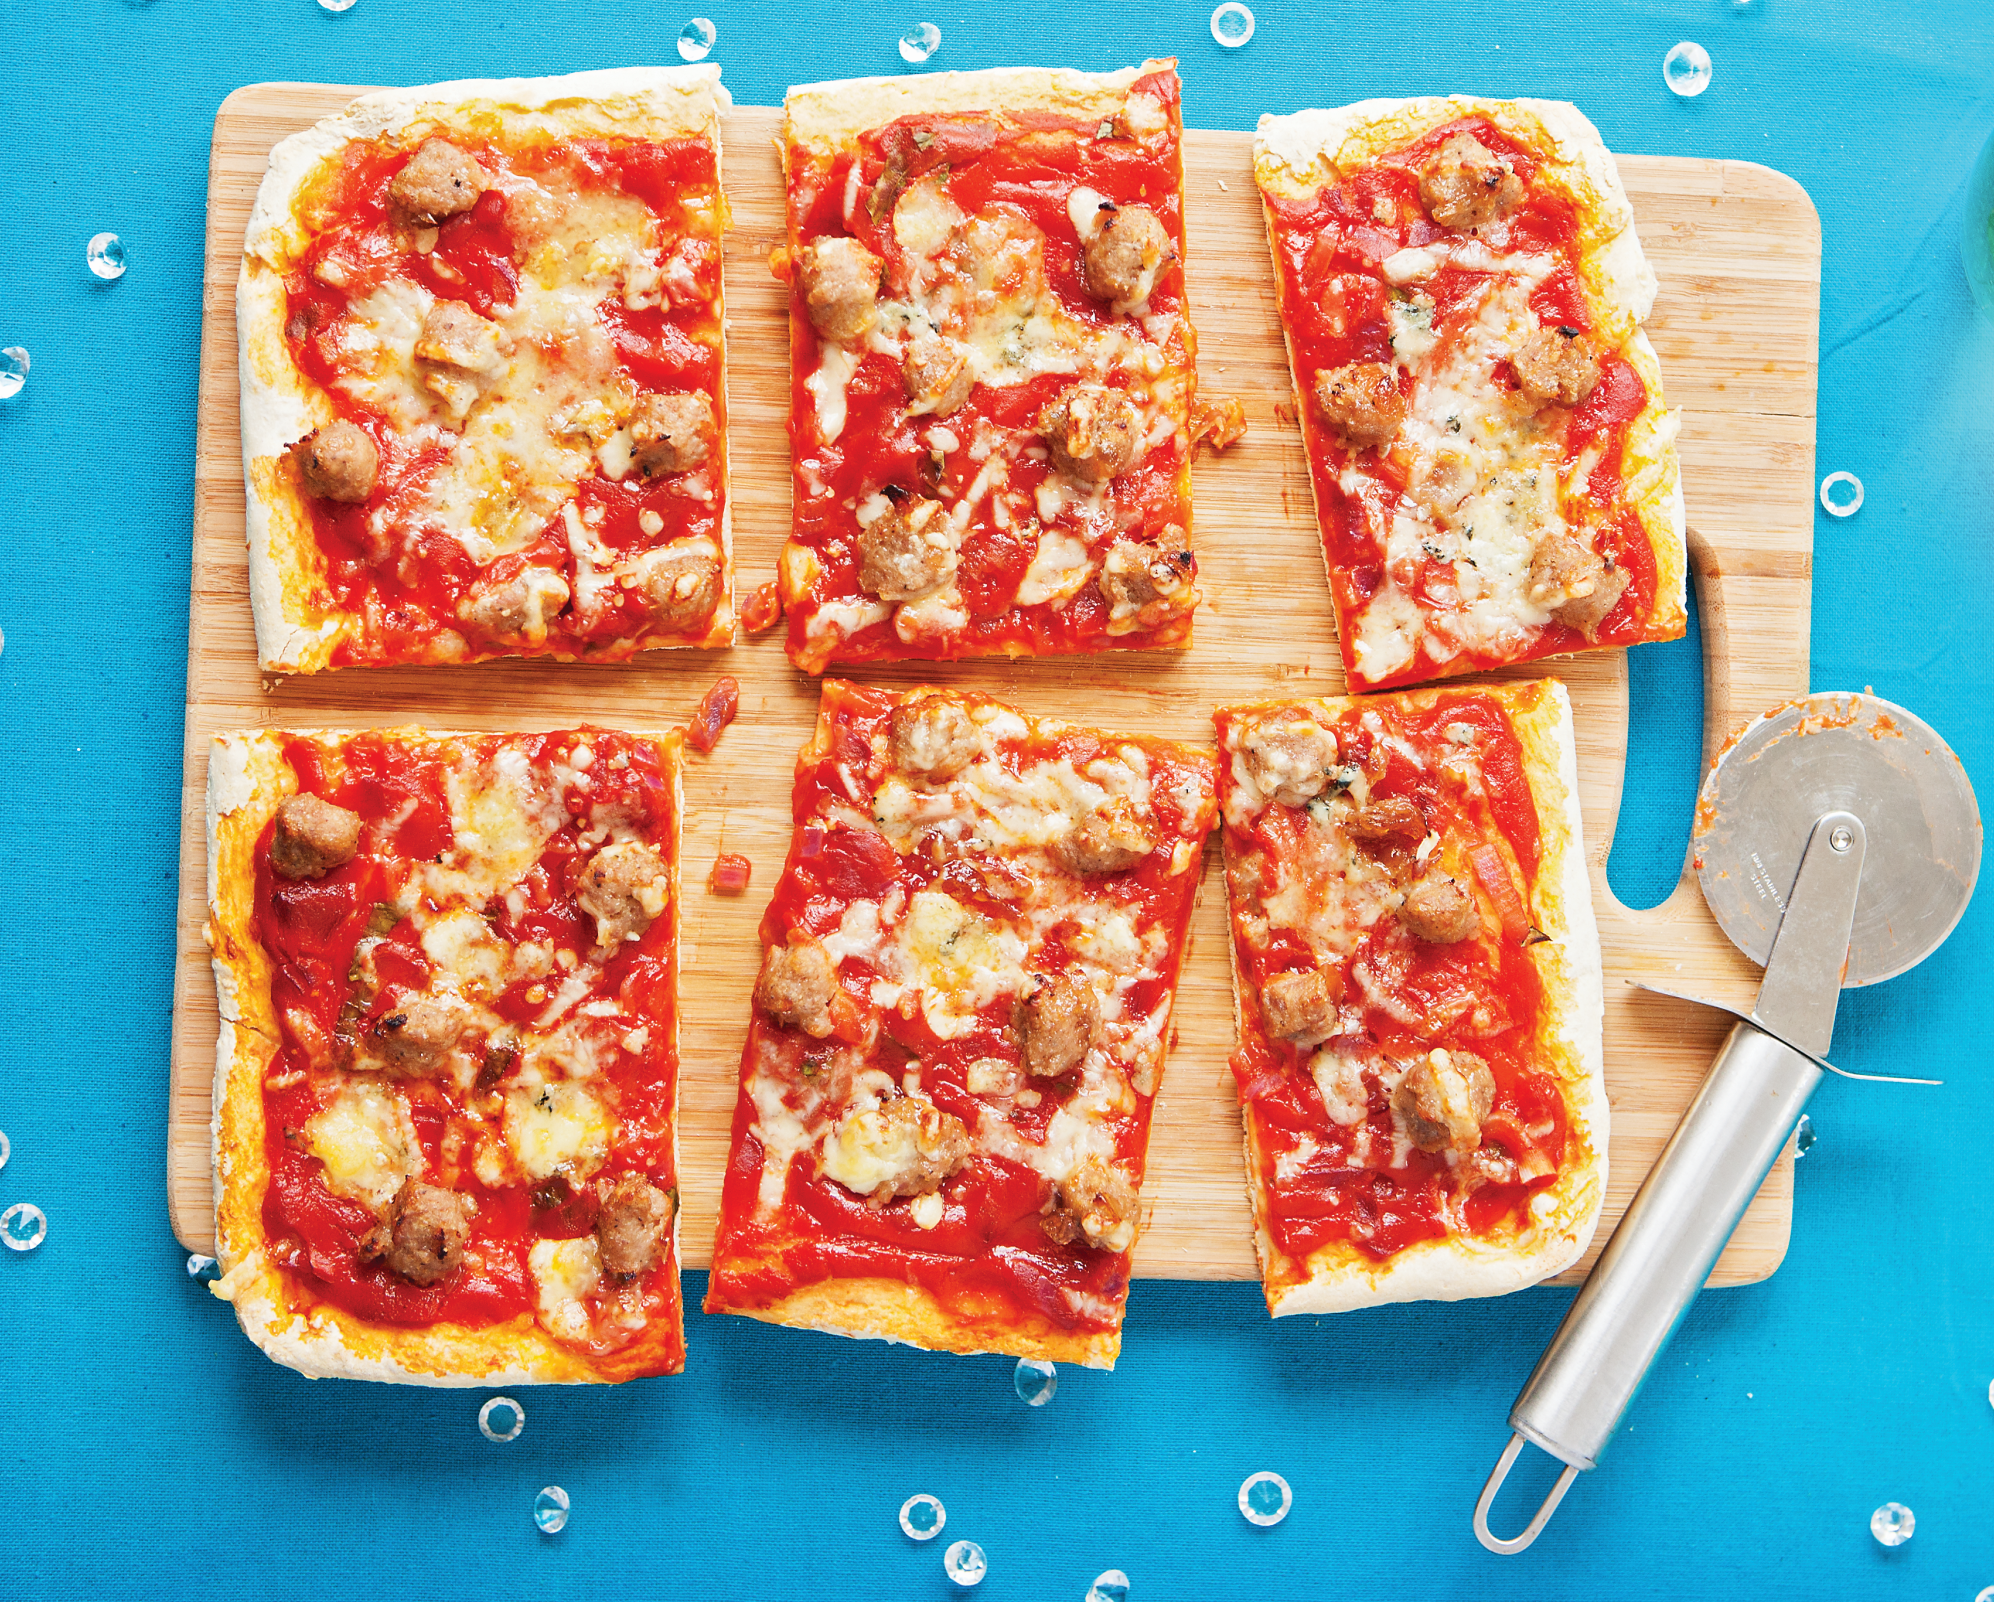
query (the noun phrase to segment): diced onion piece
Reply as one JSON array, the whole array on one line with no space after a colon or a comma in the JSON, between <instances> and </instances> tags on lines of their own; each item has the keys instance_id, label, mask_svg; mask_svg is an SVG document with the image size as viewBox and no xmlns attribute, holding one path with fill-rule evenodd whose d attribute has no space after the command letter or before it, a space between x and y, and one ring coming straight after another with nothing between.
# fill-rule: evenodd
<instances>
[{"instance_id":1,"label":"diced onion piece","mask_svg":"<svg viewBox=\"0 0 1994 1602\"><path fill-rule=\"evenodd\" d=\"M687 741L696 750L704 754L711 752L725 728L733 721L739 705L739 685L732 676L721 676L709 690L697 706L687 732Z\"/></svg>"},{"instance_id":2,"label":"diced onion piece","mask_svg":"<svg viewBox=\"0 0 1994 1602\"><path fill-rule=\"evenodd\" d=\"M738 896L748 888L752 871L752 863L747 856L731 853L722 853L717 858L707 881L710 892L717 895Z\"/></svg>"},{"instance_id":3,"label":"diced onion piece","mask_svg":"<svg viewBox=\"0 0 1994 1602\"><path fill-rule=\"evenodd\" d=\"M1523 939L1530 927L1525 909L1508 866L1501 853L1491 844L1483 842L1470 847L1469 855L1476 876L1487 892L1500 920L1503 934L1508 938Z\"/></svg>"},{"instance_id":4,"label":"diced onion piece","mask_svg":"<svg viewBox=\"0 0 1994 1602\"><path fill-rule=\"evenodd\" d=\"M777 584L772 581L759 586L748 595L740 614L741 627L750 635L762 633L779 621L782 615L782 605Z\"/></svg>"}]
</instances>

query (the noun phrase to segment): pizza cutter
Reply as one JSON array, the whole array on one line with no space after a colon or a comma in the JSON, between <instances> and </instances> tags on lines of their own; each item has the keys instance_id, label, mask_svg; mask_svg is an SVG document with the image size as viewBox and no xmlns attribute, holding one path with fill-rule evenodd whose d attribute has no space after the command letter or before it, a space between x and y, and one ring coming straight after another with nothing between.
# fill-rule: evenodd
<instances>
[{"instance_id":1,"label":"pizza cutter","mask_svg":"<svg viewBox=\"0 0 1994 1602\"><path fill-rule=\"evenodd\" d=\"M1702 787L1692 847L1704 897L1725 935L1765 970L1754 1008L1735 1021L1698 1094L1640 1189L1509 1413L1513 1433L1478 1499L1475 1535L1493 1553L1517 1554L1538 1538L1579 1471L1591 1469L1787 1140L1825 1070L1849 1078L1929 1085L1938 1081L1846 1073L1827 1062L1840 989L1894 978L1931 954L1954 928L1970 900L1979 864L1982 825L1964 767L1938 734L1913 715L1873 696L1823 693L1789 703L1752 722L1721 755ZM1490 1507L1526 1441L1567 1466L1521 1535L1502 1539L1487 1526Z\"/></svg>"}]
</instances>

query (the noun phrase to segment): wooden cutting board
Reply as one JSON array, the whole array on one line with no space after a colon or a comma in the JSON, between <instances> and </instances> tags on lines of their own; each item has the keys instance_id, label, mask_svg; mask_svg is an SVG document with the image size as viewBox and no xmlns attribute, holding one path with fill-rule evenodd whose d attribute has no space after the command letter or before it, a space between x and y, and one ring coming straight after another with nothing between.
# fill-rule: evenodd
<instances>
[{"instance_id":1,"label":"wooden cutting board","mask_svg":"<svg viewBox=\"0 0 1994 1602\"><path fill-rule=\"evenodd\" d=\"M740 680L743 712L709 760L690 755L686 786L682 1128L686 1264L706 1265L758 949L756 923L786 852L790 768L814 716L817 683L788 666L777 631L722 652L654 652L627 666L490 663L468 668L359 670L265 682L257 673L246 574L233 297L244 225L271 146L361 91L324 85L260 84L233 93L217 115L211 167L200 382L168 1170L172 1228L189 1250L211 1251L210 1092L217 1017L206 947L203 800L208 739L219 728L424 724L444 728L545 728L586 720L640 728L682 722L718 673ZM1621 156L1641 235L1662 281L1650 332L1684 424L1681 447L1706 650L1705 756L1749 717L1808 688L1812 480L1820 239L1815 209L1793 180L1751 163ZM1188 273L1203 387L1245 401L1248 437L1195 469L1196 543L1207 596L1191 651L867 672L865 679L899 686L937 677L1091 724L1208 743L1214 705L1284 693L1336 693L1344 689L1245 133L1187 134ZM1598 1249L1690 1099L1729 1021L1720 1014L1628 989L1636 975L1743 1005L1757 973L1723 938L1687 876L1660 908L1636 914L1614 900L1605 876L1628 739L1625 653L1611 650L1534 665L1565 680L1574 701L1586 843L1606 962L1606 1062L1612 1108L1611 1181ZM1213 847L1177 1008L1178 1036L1157 1108L1135 1273L1181 1279L1256 1276L1229 1053L1232 1025L1222 887ZM776 110L744 107L724 118L724 181L735 221L725 248L737 582L744 589L769 577L789 519L786 305L766 263L783 230ZM1779 1266L1791 1227L1792 1175L1789 1157L1773 1171L1714 1274L1713 1284L1754 1282ZM757 877L743 899L709 897L704 876L722 848L751 856Z\"/></svg>"}]
</instances>

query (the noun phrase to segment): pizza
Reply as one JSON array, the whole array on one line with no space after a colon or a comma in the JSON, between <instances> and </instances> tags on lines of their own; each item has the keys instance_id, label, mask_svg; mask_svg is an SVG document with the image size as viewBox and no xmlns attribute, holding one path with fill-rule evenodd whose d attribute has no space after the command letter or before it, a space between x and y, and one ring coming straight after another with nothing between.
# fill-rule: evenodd
<instances>
[{"instance_id":1,"label":"pizza","mask_svg":"<svg viewBox=\"0 0 1994 1602\"><path fill-rule=\"evenodd\" d=\"M1272 1314L1323 1313L1393 1301L1494 1295L1532 1284L1576 1262L1592 1236L1606 1187L1608 1123L1602 1064L1602 970L1581 836L1569 702L1561 684L1545 680L1239 706L1215 714L1239 1038L1232 1064L1242 1102L1248 1179L1265 1293Z\"/></svg>"},{"instance_id":2,"label":"pizza","mask_svg":"<svg viewBox=\"0 0 1994 1602\"><path fill-rule=\"evenodd\" d=\"M1680 637L1686 627L1684 515L1675 443L1679 416L1666 408L1658 360L1643 328L1657 292L1617 169L1592 125L1569 103L1451 98L1388 100L1261 119L1254 156L1347 681L1358 690L1388 687L1571 651Z\"/></svg>"},{"instance_id":3,"label":"pizza","mask_svg":"<svg viewBox=\"0 0 1994 1602\"><path fill-rule=\"evenodd\" d=\"M248 1336L274 1360L308 1374L445 1385L615 1381L683 1368L677 1237L677 968L680 739L587 728L530 734L250 732L217 735L208 768L209 927L221 1015L214 1120L219 1283Z\"/></svg>"},{"instance_id":4,"label":"pizza","mask_svg":"<svg viewBox=\"0 0 1994 1602\"><path fill-rule=\"evenodd\" d=\"M515 655L613 661L654 646L723 646L733 639L724 367L717 66L593 72L538 80L468 81L371 94L274 148L248 227L236 299L250 578L261 667L304 673L352 665L465 662Z\"/></svg>"},{"instance_id":5,"label":"pizza","mask_svg":"<svg viewBox=\"0 0 1994 1602\"><path fill-rule=\"evenodd\" d=\"M898 694L830 680L795 775L793 846L767 912L705 1310L955 1352L984 1351L1109 1367L1116 1356L1140 1209L1148 1131L1170 1037L1172 1000L1217 799L1208 751L1030 718L980 694L924 689Z\"/></svg>"},{"instance_id":6,"label":"pizza","mask_svg":"<svg viewBox=\"0 0 1994 1602\"><path fill-rule=\"evenodd\" d=\"M1189 533L1195 337L1185 309L1180 84L1171 60L1104 74L1029 68L818 84L789 91L781 143L787 186L787 243L775 263L791 286L793 521L779 567L791 659L811 673L838 663L1187 646L1199 594Z\"/></svg>"}]
</instances>

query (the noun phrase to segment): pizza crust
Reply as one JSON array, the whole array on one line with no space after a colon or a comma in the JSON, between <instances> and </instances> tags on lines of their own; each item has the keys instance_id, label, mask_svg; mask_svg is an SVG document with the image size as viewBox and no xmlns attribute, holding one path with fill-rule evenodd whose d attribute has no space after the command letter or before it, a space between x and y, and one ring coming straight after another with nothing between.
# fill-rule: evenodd
<instances>
[{"instance_id":1,"label":"pizza crust","mask_svg":"<svg viewBox=\"0 0 1994 1602\"><path fill-rule=\"evenodd\" d=\"M261 1207L271 1174L265 1149L263 1077L277 1050L280 1027L271 1003L271 965L254 933L255 848L267 823L298 786L279 742L288 737L340 740L336 731L241 731L216 734L210 749L206 795L209 920L202 931L211 951L220 1017L211 1123L217 1257L223 1274L209 1289L233 1307L245 1334L272 1360L312 1378L330 1377L449 1387L616 1382L621 1352L594 1360L552 1340L529 1314L489 1327L443 1323L422 1327L384 1326L301 1295L269 1257ZM677 736L654 737L675 786L674 831L679 830L681 769ZM679 842L672 841L672 939L677 944L680 917ZM408 728L372 731L389 738L451 740L451 733ZM671 1224L672 1260L678 1264L678 1209Z\"/></svg>"},{"instance_id":2,"label":"pizza crust","mask_svg":"<svg viewBox=\"0 0 1994 1602\"><path fill-rule=\"evenodd\" d=\"M1112 1370L1119 1353L1121 1332L1068 1332L1040 1323L1003 1328L960 1320L943 1304L917 1285L886 1278L828 1280L796 1290L767 1304L719 1309L774 1324L964 1355L996 1354Z\"/></svg>"},{"instance_id":3,"label":"pizza crust","mask_svg":"<svg viewBox=\"0 0 1994 1602\"><path fill-rule=\"evenodd\" d=\"M835 150L851 138L913 114L1031 109L1077 118L1110 116L1122 109L1130 87L1145 75L1173 68L1171 60L1154 60L1103 74L1060 68L1028 67L942 72L912 76L860 78L792 87L785 96L786 138L817 152Z\"/></svg>"},{"instance_id":4,"label":"pizza crust","mask_svg":"<svg viewBox=\"0 0 1994 1602\"><path fill-rule=\"evenodd\" d=\"M273 149L247 226L236 298L241 432L250 587L260 669L267 672L310 672L325 669L349 624L349 614L313 603L324 576L307 508L284 458L292 443L336 416L323 394L297 367L282 336L289 309L284 276L312 236L297 217L298 199L322 164L349 143L397 132L439 133L484 127L501 118L509 133L552 136L638 134L654 137L707 137L720 155L719 112L732 104L714 63L676 67L608 69L547 78L473 79L362 94L341 112L279 142ZM656 641L704 648L731 644L734 618L729 582L705 638ZM731 493L722 516L723 575L731 574ZM726 435L721 428L714 452L726 483ZM724 419L725 351L717 384ZM724 305L716 296L715 313L724 320Z\"/></svg>"},{"instance_id":5,"label":"pizza crust","mask_svg":"<svg viewBox=\"0 0 1994 1602\"><path fill-rule=\"evenodd\" d=\"M1540 1282L1577 1262L1591 1241L1605 1196L1608 1168L1608 1112L1603 1063L1603 973L1577 794L1576 750L1568 695L1561 683L1550 680L1480 683L1474 689L1502 701L1523 749L1525 774L1538 807L1542 841L1539 875L1529 904L1534 923L1551 939L1529 948L1543 982L1546 1008L1537 1039L1547 1062L1555 1062L1569 1117L1565 1156L1557 1181L1538 1194L1553 1199L1520 1233L1488 1241L1454 1237L1417 1242L1380 1264L1340 1241L1325 1244L1300 1265L1280 1251L1270 1231L1253 1121L1244 1117L1249 1195L1255 1218L1256 1243L1271 1316L1332 1313L1397 1301L1450 1300L1500 1295ZM1392 701L1418 707L1463 691L1458 685L1394 693ZM1233 969L1236 1022L1242 1039L1249 1026L1235 948ZM1332 700L1318 703L1332 710L1351 703ZM1279 1265L1284 1283L1270 1283Z\"/></svg>"}]
</instances>

